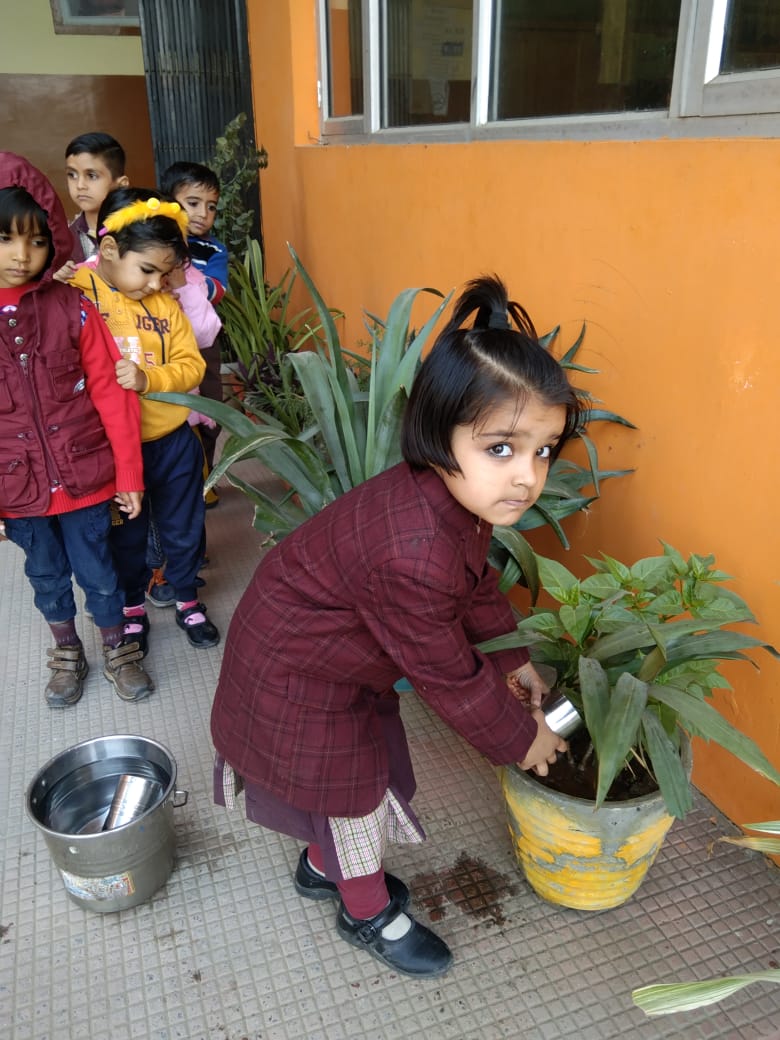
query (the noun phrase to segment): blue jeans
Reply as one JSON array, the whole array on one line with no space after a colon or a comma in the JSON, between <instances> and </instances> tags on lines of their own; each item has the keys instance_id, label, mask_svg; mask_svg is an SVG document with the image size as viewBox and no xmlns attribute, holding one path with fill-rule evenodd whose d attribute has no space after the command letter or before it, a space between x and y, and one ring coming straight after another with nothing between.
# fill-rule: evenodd
<instances>
[{"instance_id":1,"label":"blue jeans","mask_svg":"<svg viewBox=\"0 0 780 1040\"><path fill-rule=\"evenodd\" d=\"M109 542L111 522L109 501L55 516L5 519L6 537L22 548L26 556L25 573L34 591L34 604L48 623L61 623L76 618L76 608L72 584L73 575L85 593L87 608L100 628L122 625L124 599L117 575Z\"/></svg>"}]
</instances>

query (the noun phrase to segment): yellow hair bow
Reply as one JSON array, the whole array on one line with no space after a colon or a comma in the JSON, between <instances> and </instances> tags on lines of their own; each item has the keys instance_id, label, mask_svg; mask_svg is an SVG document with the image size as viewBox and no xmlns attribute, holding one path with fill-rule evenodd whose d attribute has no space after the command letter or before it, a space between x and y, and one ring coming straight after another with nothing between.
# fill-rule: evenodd
<instances>
[{"instance_id":1,"label":"yellow hair bow","mask_svg":"<svg viewBox=\"0 0 780 1040\"><path fill-rule=\"evenodd\" d=\"M168 217L176 221L183 235L186 236L189 220L179 203L162 201L154 196L148 199L137 201L113 212L106 218L99 232L101 236L107 233L114 233L131 224L158 216Z\"/></svg>"}]
</instances>

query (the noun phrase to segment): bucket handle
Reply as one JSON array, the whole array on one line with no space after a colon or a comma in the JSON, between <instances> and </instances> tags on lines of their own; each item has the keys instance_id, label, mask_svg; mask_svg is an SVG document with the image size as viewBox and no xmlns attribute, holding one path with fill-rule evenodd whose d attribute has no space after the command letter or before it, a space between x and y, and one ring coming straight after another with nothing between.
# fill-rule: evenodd
<instances>
[{"instance_id":1,"label":"bucket handle","mask_svg":"<svg viewBox=\"0 0 780 1040\"><path fill-rule=\"evenodd\" d=\"M187 805L189 792L185 790L181 790L175 789L173 796L172 804L175 809Z\"/></svg>"}]
</instances>

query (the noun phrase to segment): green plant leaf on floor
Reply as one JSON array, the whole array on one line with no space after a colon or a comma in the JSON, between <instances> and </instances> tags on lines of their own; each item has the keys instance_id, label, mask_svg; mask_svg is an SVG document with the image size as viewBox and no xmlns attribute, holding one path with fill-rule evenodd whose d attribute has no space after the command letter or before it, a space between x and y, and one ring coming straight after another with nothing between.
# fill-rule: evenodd
<instances>
[{"instance_id":1,"label":"green plant leaf on floor","mask_svg":"<svg viewBox=\"0 0 780 1040\"><path fill-rule=\"evenodd\" d=\"M738 837L728 836L718 837L717 841L727 843L776 856L780 856L780 837L775 838L769 837L759 837L751 835L743 835ZM765 821L758 823L746 823L741 825L745 830L760 832L767 835L773 834L780 835L780 821Z\"/></svg>"},{"instance_id":2,"label":"green plant leaf on floor","mask_svg":"<svg viewBox=\"0 0 780 1040\"><path fill-rule=\"evenodd\" d=\"M780 969L769 970L749 973L700 982L661 984L654 984L641 987L632 991L632 1001L649 1016L669 1014L698 1008L714 1004L753 983L759 982L780 983Z\"/></svg>"}]
</instances>

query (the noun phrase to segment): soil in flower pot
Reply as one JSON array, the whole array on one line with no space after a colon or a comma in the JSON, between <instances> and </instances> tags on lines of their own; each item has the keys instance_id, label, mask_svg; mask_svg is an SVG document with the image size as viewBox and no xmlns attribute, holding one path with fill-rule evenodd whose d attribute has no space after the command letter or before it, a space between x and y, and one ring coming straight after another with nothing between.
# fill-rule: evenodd
<instances>
[{"instance_id":1,"label":"soil in flower pot","mask_svg":"<svg viewBox=\"0 0 780 1040\"><path fill-rule=\"evenodd\" d=\"M533 779L547 787L570 796L595 801L597 785L597 764L587 731L581 730L568 738L569 751L559 755L556 763L550 766L548 777L540 777L530 772ZM631 767L626 767L618 774L609 790L607 801L623 801L654 793L659 789L654 779L639 762L634 761Z\"/></svg>"}]
</instances>

